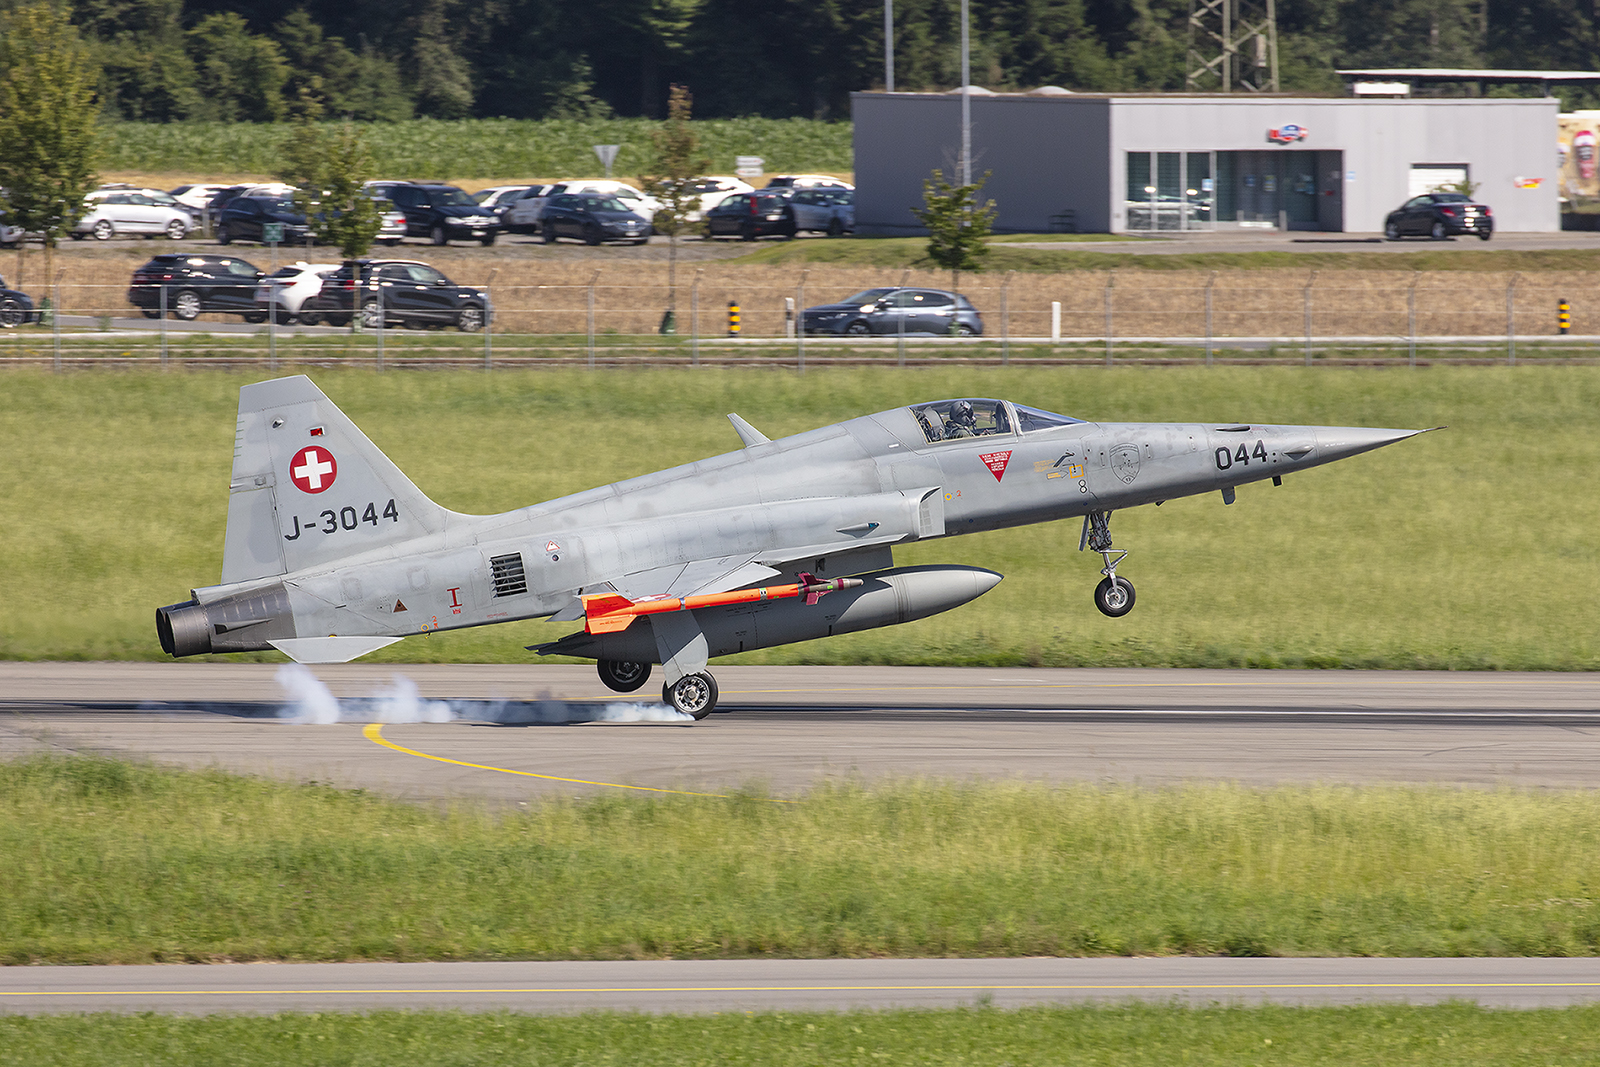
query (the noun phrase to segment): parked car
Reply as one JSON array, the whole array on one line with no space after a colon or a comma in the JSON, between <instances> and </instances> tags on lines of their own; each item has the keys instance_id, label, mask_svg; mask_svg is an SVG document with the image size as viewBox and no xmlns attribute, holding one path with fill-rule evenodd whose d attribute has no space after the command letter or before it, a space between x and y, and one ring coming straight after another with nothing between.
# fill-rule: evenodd
<instances>
[{"instance_id":1,"label":"parked car","mask_svg":"<svg viewBox=\"0 0 1600 1067\"><path fill-rule=\"evenodd\" d=\"M255 290L264 273L247 261L224 255L190 255L175 253L156 256L134 272L127 298L148 318L160 318L164 290L166 307L170 315L181 320L193 320L203 313L217 312L242 315L246 322L264 322L267 314L255 306Z\"/></svg>"},{"instance_id":2,"label":"parked car","mask_svg":"<svg viewBox=\"0 0 1600 1067\"><path fill-rule=\"evenodd\" d=\"M754 192L753 187L737 177L725 176L707 176L694 180L694 190L699 196L699 208L688 215L688 221L700 221L705 213L732 194Z\"/></svg>"},{"instance_id":3,"label":"parked car","mask_svg":"<svg viewBox=\"0 0 1600 1067\"><path fill-rule=\"evenodd\" d=\"M830 187L797 188L789 199L797 230L826 233L835 237L855 230L854 191Z\"/></svg>"},{"instance_id":4,"label":"parked car","mask_svg":"<svg viewBox=\"0 0 1600 1067\"><path fill-rule=\"evenodd\" d=\"M302 321L306 325L316 325L315 321L306 321L300 318L301 310L306 301L320 294L325 277L339 269L339 263L309 263L301 261L281 268L260 280L254 294L255 305L265 318L270 312L274 321L280 324Z\"/></svg>"},{"instance_id":5,"label":"parked car","mask_svg":"<svg viewBox=\"0 0 1600 1067\"><path fill-rule=\"evenodd\" d=\"M85 212L69 235L77 241L92 235L97 240L104 241L118 235L135 234L149 236L164 235L173 240L182 240L193 227L193 219L186 210L161 204L142 191L120 190L96 190L85 197Z\"/></svg>"},{"instance_id":6,"label":"parked car","mask_svg":"<svg viewBox=\"0 0 1600 1067\"><path fill-rule=\"evenodd\" d=\"M949 335L953 332L962 336L983 335L982 317L966 297L949 291L917 288L881 287L861 291L840 302L805 308L802 315L802 327L806 333L827 333L859 336L876 335L919 334Z\"/></svg>"},{"instance_id":7,"label":"parked car","mask_svg":"<svg viewBox=\"0 0 1600 1067\"><path fill-rule=\"evenodd\" d=\"M536 234L542 233L543 210L550 199L563 194L606 194L623 201L626 208L648 220L652 220L656 211L660 209L660 203L632 186L619 181L598 179L560 181L544 188L538 196L526 195L513 202L501 218L502 225L513 232Z\"/></svg>"},{"instance_id":8,"label":"parked car","mask_svg":"<svg viewBox=\"0 0 1600 1067\"><path fill-rule=\"evenodd\" d=\"M734 193L705 213L708 237L737 236L748 241L761 236L778 235L791 239L796 233L795 219L789 200L788 190L762 191L747 193Z\"/></svg>"},{"instance_id":9,"label":"parked car","mask_svg":"<svg viewBox=\"0 0 1600 1067\"><path fill-rule=\"evenodd\" d=\"M492 306L486 291L456 284L432 266L415 261L362 259L348 262L324 276L319 294L304 301L299 316L303 324L322 322L335 326L347 325L359 307L366 327L402 325L408 328L455 326L465 333L480 330L492 317Z\"/></svg>"},{"instance_id":10,"label":"parked car","mask_svg":"<svg viewBox=\"0 0 1600 1067\"><path fill-rule=\"evenodd\" d=\"M564 194L550 198L544 208L541 221L541 234L545 244L553 243L563 237L585 241L588 245L597 245L605 241L622 241L641 245L647 242L652 229L651 221L629 209L626 202L614 196L595 193L581 194Z\"/></svg>"},{"instance_id":11,"label":"parked car","mask_svg":"<svg viewBox=\"0 0 1600 1067\"><path fill-rule=\"evenodd\" d=\"M211 198L217 193L230 187L224 184L210 183L183 184L167 192L178 202L197 217L203 213Z\"/></svg>"},{"instance_id":12,"label":"parked car","mask_svg":"<svg viewBox=\"0 0 1600 1067\"><path fill-rule=\"evenodd\" d=\"M405 237L406 231L405 215L392 202L382 198L375 198L381 217L381 226L374 239L377 244L388 246L396 245Z\"/></svg>"},{"instance_id":13,"label":"parked car","mask_svg":"<svg viewBox=\"0 0 1600 1067\"><path fill-rule=\"evenodd\" d=\"M1408 235L1426 235L1436 239L1458 234L1474 234L1484 241L1491 239L1493 228L1493 217L1491 207L1473 202L1469 195L1449 192L1432 192L1413 197L1386 217L1384 231L1387 238L1394 241Z\"/></svg>"},{"instance_id":14,"label":"parked car","mask_svg":"<svg viewBox=\"0 0 1600 1067\"><path fill-rule=\"evenodd\" d=\"M203 217L213 232L221 212L232 199L245 193L252 186L241 184L226 187L215 193L207 203L203 211Z\"/></svg>"},{"instance_id":15,"label":"parked car","mask_svg":"<svg viewBox=\"0 0 1600 1067\"><path fill-rule=\"evenodd\" d=\"M6 212L0 211L0 246L13 247L25 237L24 232L21 227L11 225Z\"/></svg>"},{"instance_id":16,"label":"parked car","mask_svg":"<svg viewBox=\"0 0 1600 1067\"><path fill-rule=\"evenodd\" d=\"M777 175L769 180L766 189L835 188L854 190L854 186L848 182L830 175L812 174L800 174L796 175Z\"/></svg>"},{"instance_id":17,"label":"parked car","mask_svg":"<svg viewBox=\"0 0 1600 1067\"><path fill-rule=\"evenodd\" d=\"M0 277L0 329L10 329L22 324L39 321L39 317L31 298L21 291L7 287L3 277Z\"/></svg>"},{"instance_id":18,"label":"parked car","mask_svg":"<svg viewBox=\"0 0 1600 1067\"><path fill-rule=\"evenodd\" d=\"M287 244L306 244L311 237L306 217L288 196L241 195L230 200L220 213L215 226L216 241L225 246L238 239L264 243L264 226L270 223L277 223L282 229L281 242Z\"/></svg>"},{"instance_id":19,"label":"parked car","mask_svg":"<svg viewBox=\"0 0 1600 1067\"><path fill-rule=\"evenodd\" d=\"M521 192L506 199L497 217L504 232L533 234L538 232L539 215L553 185L547 184L531 185Z\"/></svg>"},{"instance_id":20,"label":"parked car","mask_svg":"<svg viewBox=\"0 0 1600 1067\"><path fill-rule=\"evenodd\" d=\"M471 194L474 200L497 218L516 200L524 193L535 187L528 185L505 185L491 187Z\"/></svg>"},{"instance_id":21,"label":"parked car","mask_svg":"<svg viewBox=\"0 0 1600 1067\"><path fill-rule=\"evenodd\" d=\"M453 185L404 181L368 182L364 188L373 196L388 199L405 215L406 236L428 238L434 245L445 245L451 240L475 240L486 246L493 245L500 231L499 221L463 190Z\"/></svg>"}]
</instances>

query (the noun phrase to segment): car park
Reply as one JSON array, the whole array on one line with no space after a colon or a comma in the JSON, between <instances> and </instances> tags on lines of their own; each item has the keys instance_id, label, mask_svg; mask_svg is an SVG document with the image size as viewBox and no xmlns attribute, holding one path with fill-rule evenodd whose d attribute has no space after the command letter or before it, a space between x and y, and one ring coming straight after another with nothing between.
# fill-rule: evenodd
<instances>
[{"instance_id":1,"label":"car park","mask_svg":"<svg viewBox=\"0 0 1600 1067\"><path fill-rule=\"evenodd\" d=\"M129 302L139 307L146 318L160 318L163 305L171 316L181 320L194 320L199 314L216 312L242 315L247 322L265 322L266 312L256 307L255 296L257 285L264 273L247 261L227 255L160 254L135 270L128 294Z\"/></svg>"},{"instance_id":2,"label":"car park","mask_svg":"<svg viewBox=\"0 0 1600 1067\"><path fill-rule=\"evenodd\" d=\"M224 246L238 240L266 243L264 226L274 224L280 228L280 242L287 244L311 243L312 237L306 219L292 199L286 196L256 195L241 195L230 200L220 213L215 226L216 241Z\"/></svg>"},{"instance_id":3,"label":"car park","mask_svg":"<svg viewBox=\"0 0 1600 1067\"><path fill-rule=\"evenodd\" d=\"M646 244L652 229L651 221L630 209L625 201L607 194L587 193L583 194L564 194L550 198L544 208L540 225L544 243L553 243L564 237L583 241L590 245L597 245L605 241L624 241L634 244Z\"/></svg>"},{"instance_id":4,"label":"car park","mask_svg":"<svg viewBox=\"0 0 1600 1067\"><path fill-rule=\"evenodd\" d=\"M544 206L554 197L566 194L607 194L623 201L626 208L649 221L661 207L659 202L626 183L605 179L565 180L545 187L536 196L531 189L512 203L501 217L501 223L509 232L541 234Z\"/></svg>"},{"instance_id":5,"label":"car park","mask_svg":"<svg viewBox=\"0 0 1600 1067\"><path fill-rule=\"evenodd\" d=\"M534 187L529 185L503 185L484 189L470 195L481 206L497 218L516 200L523 194Z\"/></svg>"},{"instance_id":6,"label":"car park","mask_svg":"<svg viewBox=\"0 0 1600 1067\"><path fill-rule=\"evenodd\" d=\"M303 324L348 325L359 309L364 327L373 328L397 325L413 328L455 326L463 332L478 332L492 317L492 306L487 291L454 283L431 265L415 261L362 259L348 262L324 276L319 294L306 300L298 314Z\"/></svg>"},{"instance_id":7,"label":"car park","mask_svg":"<svg viewBox=\"0 0 1600 1067\"><path fill-rule=\"evenodd\" d=\"M879 287L859 292L837 303L807 307L802 314L802 328L807 333L824 333L856 336L914 334L975 336L984 333L981 315L965 296L948 291L919 288Z\"/></svg>"},{"instance_id":8,"label":"car park","mask_svg":"<svg viewBox=\"0 0 1600 1067\"><path fill-rule=\"evenodd\" d=\"M792 239L796 232L795 218L789 203L789 192L785 190L762 190L749 193L737 193L730 195L706 213L705 218L708 236L713 238L721 236L736 236L748 241L763 236L777 235Z\"/></svg>"},{"instance_id":9,"label":"car park","mask_svg":"<svg viewBox=\"0 0 1600 1067\"><path fill-rule=\"evenodd\" d=\"M855 231L854 190L829 187L802 187L794 190L789 201L797 230L824 233L835 236Z\"/></svg>"},{"instance_id":10,"label":"car park","mask_svg":"<svg viewBox=\"0 0 1600 1067\"><path fill-rule=\"evenodd\" d=\"M39 321L39 317L31 298L19 290L8 288L3 277L0 277L0 329L10 329L26 323Z\"/></svg>"},{"instance_id":11,"label":"car park","mask_svg":"<svg viewBox=\"0 0 1600 1067\"><path fill-rule=\"evenodd\" d=\"M211 198L217 193L230 187L226 184L210 183L197 183L178 186L168 192L177 202L198 217L205 209Z\"/></svg>"},{"instance_id":12,"label":"car park","mask_svg":"<svg viewBox=\"0 0 1600 1067\"><path fill-rule=\"evenodd\" d=\"M1384 229L1386 238L1394 240L1413 235L1429 236L1436 240L1459 234L1474 235L1485 241L1491 238L1494 225L1491 207L1473 202L1470 196L1457 192L1432 192L1413 197L1386 217Z\"/></svg>"},{"instance_id":13,"label":"car park","mask_svg":"<svg viewBox=\"0 0 1600 1067\"><path fill-rule=\"evenodd\" d=\"M746 193L755 191L752 186L737 177L712 175L693 180L693 187L699 198L699 206L687 216L687 221L700 221L705 213L731 195L738 193Z\"/></svg>"},{"instance_id":14,"label":"car park","mask_svg":"<svg viewBox=\"0 0 1600 1067\"><path fill-rule=\"evenodd\" d=\"M182 208L161 204L143 191L113 189L92 191L85 199L85 211L69 234L76 241L91 236L103 242L119 235L166 236L173 240L180 240L187 236L194 224L192 216Z\"/></svg>"},{"instance_id":15,"label":"car park","mask_svg":"<svg viewBox=\"0 0 1600 1067\"><path fill-rule=\"evenodd\" d=\"M404 181L367 182L364 187L370 195L387 199L404 214L406 236L427 238L435 245L444 245L453 240L474 240L485 246L493 245L501 228L498 220L462 189L448 184Z\"/></svg>"},{"instance_id":16,"label":"car park","mask_svg":"<svg viewBox=\"0 0 1600 1067\"><path fill-rule=\"evenodd\" d=\"M301 310L306 301L318 295L326 277L339 269L339 263L309 263L301 261L277 270L259 281L254 296L256 308L266 317L269 313L274 321L281 324L302 321L308 326L317 323L300 319Z\"/></svg>"},{"instance_id":17,"label":"car park","mask_svg":"<svg viewBox=\"0 0 1600 1067\"><path fill-rule=\"evenodd\" d=\"M797 174L795 175L777 175L770 179L766 189L837 188L854 190L854 186L850 183L830 175L814 174Z\"/></svg>"}]
</instances>

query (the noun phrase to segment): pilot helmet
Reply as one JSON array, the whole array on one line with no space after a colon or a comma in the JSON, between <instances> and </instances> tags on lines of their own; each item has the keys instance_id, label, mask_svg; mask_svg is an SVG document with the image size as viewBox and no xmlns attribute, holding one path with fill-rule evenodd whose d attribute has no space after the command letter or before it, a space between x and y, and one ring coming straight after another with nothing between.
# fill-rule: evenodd
<instances>
[{"instance_id":1,"label":"pilot helmet","mask_svg":"<svg viewBox=\"0 0 1600 1067\"><path fill-rule=\"evenodd\" d=\"M969 401L961 400L952 405L950 418L952 422L965 426L975 425L975 417L972 405Z\"/></svg>"}]
</instances>

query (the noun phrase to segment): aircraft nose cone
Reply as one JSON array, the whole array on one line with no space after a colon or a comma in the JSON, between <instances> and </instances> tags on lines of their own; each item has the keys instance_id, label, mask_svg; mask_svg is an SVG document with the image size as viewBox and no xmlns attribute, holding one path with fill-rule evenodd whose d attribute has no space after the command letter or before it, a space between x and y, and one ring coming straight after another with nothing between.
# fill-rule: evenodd
<instances>
[{"instance_id":1,"label":"aircraft nose cone","mask_svg":"<svg viewBox=\"0 0 1600 1067\"><path fill-rule=\"evenodd\" d=\"M1356 455L1427 432L1422 430L1355 427L1315 427L1314 432L1317 444L1317 459L1324 462Z\"/></svg>"}]
</instances>

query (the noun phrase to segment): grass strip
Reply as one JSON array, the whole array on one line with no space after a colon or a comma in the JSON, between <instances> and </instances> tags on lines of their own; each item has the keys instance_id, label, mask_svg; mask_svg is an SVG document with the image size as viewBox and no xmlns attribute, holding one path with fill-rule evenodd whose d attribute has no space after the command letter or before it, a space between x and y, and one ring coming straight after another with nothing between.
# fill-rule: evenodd
<instances>
[{"instance_id":1,"label":"grass strip","mask_svg":"<svg viewBox=\"0 0 1600 1067\"><path fill-rule=\"evenodd\" d=\"M410 1067L455 1067L468 1064L623 1065L630 1067L872 1065L963 1065L967 1067L1067 1064L1083 1067L1166 1064L1218 1067L1325 1065L1496 1067L1588 1065L1600 1055L1600 1006L1501 1012L1449 1003L1438 1006L1375 1005L1325 1008L1215 1006L1207 1008L1141 1005L827 1013L730 1013L707 1016L654 1016L606 1013L559 1017L449 1012L315 1013L254 1017L86 1016L0 1017L0 1067L60 1067L201 1063L218 1067L363 1067L404 1063Z\"/></svg>"},{"instance_id":2,"label":"grass strip","mask_svg":"<svg viewBox=\"0 0 1600 1067\"><path fill-rule=\"evenodd\" d=\"M988 394L1096 420L1392 426L1450 428L1271 485L1245 486L1231 508L1211 494L1118 513L1112 522L1117 546L1133 550L1122 571L1138 585L1139 608L1124 620L1105 619L1090 604L1099 558L1078 551L1076 520L897 547L897 565L959 563L994 568L1007 580L971 605L916 623L746 654L732 662L883 663L1027 666L1351 667L1469 669L1596 669L1600 655L1600 555L1593 548L1600 517L1600 368L1031 367L786 370L741 369L386 373L312 370L312 377L421 488L444 506L468 513L495 513L733 450L739 443L722 413L736 411L773 438L926 398ZM218 577L239 386L267 372L52 374L11 369L0 414L0 562L13 607L0 615L0 657L11 659L162 659L151 620L155 609ZM527 662L524 646L561 637L571 624L522 622L409 639L375 654L375 661Z\"/></svg>"},{"instance_id":3,"label":"grass strip","mask_svg":"<svg viewBox=\"0 0 1600 1067\"><path fill-rule=\"evenodd\" d=\"M777 958L1173 954L1465 956L1590 955L1600 951L1600 796L1590 792L1475 791L1400 787L1288 787L1260 790L1214 785L1155 790L1082 786L920 783L817 789L795 804L773 805L754 792L724 800L622 796L531 800L513 811L461 804L440 811L357 792L95 759L42 757L0 767L0 963L129 963L227 960Z\"/></svg>"}]
</instances>

